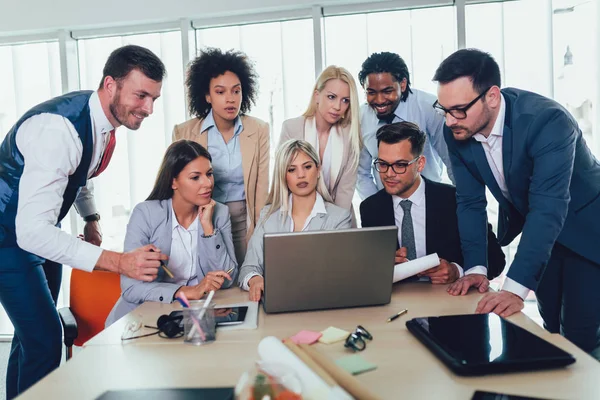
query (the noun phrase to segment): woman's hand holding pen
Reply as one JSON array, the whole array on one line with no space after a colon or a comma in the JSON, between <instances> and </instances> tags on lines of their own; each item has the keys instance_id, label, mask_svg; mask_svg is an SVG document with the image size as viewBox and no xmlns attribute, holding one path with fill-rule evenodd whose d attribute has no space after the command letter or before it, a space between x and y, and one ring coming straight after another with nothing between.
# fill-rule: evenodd
<instances>
[{"instance_id":1,"label":"woman's hand holding pen","mask_svg":"<svg viewBox=\"0 0 600 400\"><path fill-rule=\"evenodd\" d=\"M260 301L262 293L264 290L264 277L257 275L250 279L248 283L249 287L249 297L250 301Z\"/></svg>"},{"instance_id":2,"label":"woman's hand holding pen","mask_svg":"<svg viewBox=\"0 0 600 400\"><path fill-rule=\"evenodd\" d=\"M209 271L199 284L192 286L183 286L176 292L175 297L179 291L183 292L189 300L200 300L204 295L212 290L219 290L224 283L225 279L232 280L231 276L227 272L223 271Z\"/></svg>"},{"instance_id":3,"label":"woman's hand holding pen","mask_svg":"<svg viewBox=\"0 0 600 400\"><path fill-rule=\"evenodd\" d=\"M209 204L200 207L198 217L203 230L205 236L209 236L214 234L214 228L212 219L215 205L215 201L211 200Z\"/></svg>"}]
</instances>

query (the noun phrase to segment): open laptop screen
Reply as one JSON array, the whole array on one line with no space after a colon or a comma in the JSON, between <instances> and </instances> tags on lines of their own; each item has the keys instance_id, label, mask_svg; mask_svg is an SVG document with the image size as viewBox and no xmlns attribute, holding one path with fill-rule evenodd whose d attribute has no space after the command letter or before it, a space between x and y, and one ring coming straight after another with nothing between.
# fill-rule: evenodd
<instances>
[{"instance_id":1,"label":"open laptop screen","mask_svg":"<svg viewBox=\"0 0 600 400\"><path fill-rule=\"evenodd\" d=\"M571 355L537 336L514 324L494 314L476 314L474 315L463 315L415 318L406 323L408 329L424 344L456 373L462 375L480 375L496 373L551 368L568 365L576 361Z\"/></svg>"}]
</instances>

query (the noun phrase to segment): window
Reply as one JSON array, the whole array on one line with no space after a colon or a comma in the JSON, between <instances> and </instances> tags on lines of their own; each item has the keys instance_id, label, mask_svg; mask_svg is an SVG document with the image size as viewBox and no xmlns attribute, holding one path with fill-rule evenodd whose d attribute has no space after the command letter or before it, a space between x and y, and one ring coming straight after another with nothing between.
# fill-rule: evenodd
<instances>
[{"instance_id":1,"label":"window","mask_svg":"<svg viewBox=\"0 0 600 400\"><path fill-rule=\"evenodd\" d=\"M279 140L280 131L283 120L301 115L307 107L314 81L314 61L312 19L301 20L201 29L196 30L198 52L207 47L216 47L225 51L232 49L243 51L255 64L256 71L259 76L259 94L256 102L249 114L268 122L271 128L271 152L273 155Z\"/></svg>"},{"instance_id":2,"label":"window","mask_svg":"<svg viewBox=\"0 0 600 400\"><path fill-rule=\"evenodd\" d=\"M0 46L0 74L3 78L0 82L0 141L22 115L32 107L55 96L61 95L62 90L59 57L59 47L58 42L46 42L42 43Z\"/></svg>"},{"instance_id":3,"label":"window","mask_svg":"<svg viewBox=\"0 0 600 400\"><path fill-rule=\"evenodd\" d=\"M183 81L183 71L180 32L170 32L82 40L78 42L81 89L97 90L102 76L102 69L110 53L118 47L129 44L141 45L151 50L165 63L167 76L163 83L161 97L155 102L153 114L145 120L137 131L130 131L123 127L119 128L117 134L117 145L109 168L100 176L94 180L96 205L102 217L103 241L103 248L118 251L122 250L126 227L130 213L135 205L146 199L152 188L166 148L170 144L172 131L175 124L183 122L185 118L185 107Z\"/></svg>"},{"instance_id":4,"label":"window","mask_svg":"<svg viewBox=\"0 0 600 400\"><path fill-rule=\"evenodd\" d=\"M590 33L598 30L597 14L598 3L594 1L554 0L553 5L554 81L555 87L555 99L568 109L577 121L588 144L599 158L600 154L600 127L594 125L600 120L597 115L600 111L596 102L598 98L597 88L598 84L597 65L600 55L598 51L599 42L597 36ZM595 130L596 138L592 137Z\"/></svg>"},{"instance_id":5,"label":"window","mask_svg":"<svg viewBox=\"0 0 600 400\"><path fill-rule=\"evenodd\" d=\"M501 69L503 87L514 87L535 92L548 97L552 97L552 75L550 66L552 62L548 4L542 0L522 0L508 2L471 5L466 6L466 47L474 47L488 52L495 58ZM522 40L526 28L527 40Z\"/></svg>"},{"instance_id":6,"label":"window","mask_svg":"<svg viewBox=\"0 0 600 400\"><path fill-rule=\"evenodd\" d=\"M412 86L430 93L436 93L436 84L431 81L436 70L442 60L457 49L454 7L433 8L326 17L325 20L325 57L327 65L333 64L341 66L349 70L358 82L358 74L365 59L374 52L388 51L398 53L408 65Z\"/></svg>"}]
</instances>

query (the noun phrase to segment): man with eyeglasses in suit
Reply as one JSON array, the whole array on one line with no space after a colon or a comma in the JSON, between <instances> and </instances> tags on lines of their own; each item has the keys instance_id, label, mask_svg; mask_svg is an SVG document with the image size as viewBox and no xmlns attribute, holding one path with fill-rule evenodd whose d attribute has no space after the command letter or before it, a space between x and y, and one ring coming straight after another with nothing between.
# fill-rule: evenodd
<instances>
[{"instance_id":1,"label":"man with eyeglasses in suit","mask_svg":"<svg viewBox=\"0 0 600 400\"><path fill-rule=\"evenodd\" d=\"M519 246L501 291L486 294L479 302L476 313L493 312L505 318L523 309L525 299L531 290L535 291L544 325L550 332L559 333L600 360L600 252L597 247L600 236L600 164L587 146L577 122L562 106L550 99L534 93L513 88L500 89L501 81L499 66L489 54L475 49L462 49L447 57L437 69L434 78L439 84L436 108L446 116L445 136L456 180L459 228L465 260L466 275L449 288L450 295L465 295L471 286L484 293L488 286L485 264L486 237L482 227L486 220L486 186L499 203L498 235L501 244L507 245L521 233Z\"/></svg>"},{"instance_id":2,"label":"man with eyeglasses in suit","mask_svg":"<svg viewBox=\"0 0 600 400\"><path fill-rule=\"evenodd\" d=\"M447 284L455 281L464 275L462 266L463 260L457 223L455 190L453 186L431 181L421 176L427 161L423 153L426 137L416 124L408 122L399 122L381 127L377 132L378 156L374 163L374 167L378 172L385 188L361 202L360 210L363 227L385 226L396 225L398 229L398 247L395 260L396 264L435 253L440 257L440 264L420 274L418 279L437 284ZM488 224L488 278L492 279L501 273L505 264L505 257L490 226Z\"/></svg>"}]
</instances>

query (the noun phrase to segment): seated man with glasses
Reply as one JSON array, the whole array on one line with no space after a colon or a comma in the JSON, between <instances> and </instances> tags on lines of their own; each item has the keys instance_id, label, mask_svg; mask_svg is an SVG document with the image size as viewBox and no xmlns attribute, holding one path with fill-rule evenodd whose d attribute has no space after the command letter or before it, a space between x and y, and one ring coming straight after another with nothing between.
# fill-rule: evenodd
<instances>
[{"instance_id":1,"label":"seated man with glasses","mask_svg":"<svg viewBox=\"0 0 600 400\"><path fill-rule=\"evenodd\" d=\"M401 122L383 126L377 131L378 157L373 164L385 188L361 202L360 211L363 227L384 226L396 225L398 229L398 246L395 263L401 263L436 252L440 258L440 265L418 275L423 280L429 280L434 284L444 284L451 283L464 275L461 266L463 262L456 210L456 191L453 186L430 181L420 175L427 161L423 153L426 136L415 124L408 122ZM501 273L505 265L505 257L491 228L488 223L488 278L492 279Z\"/></svg>"}]
</instances>

